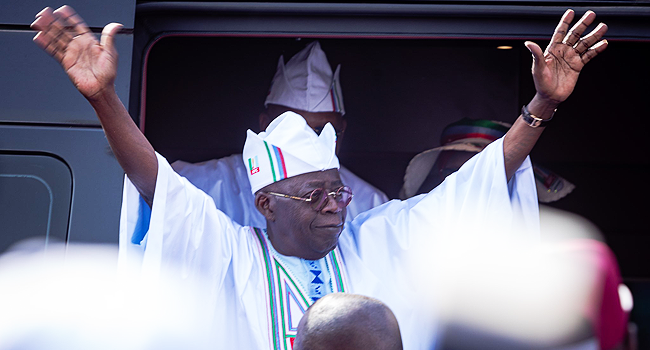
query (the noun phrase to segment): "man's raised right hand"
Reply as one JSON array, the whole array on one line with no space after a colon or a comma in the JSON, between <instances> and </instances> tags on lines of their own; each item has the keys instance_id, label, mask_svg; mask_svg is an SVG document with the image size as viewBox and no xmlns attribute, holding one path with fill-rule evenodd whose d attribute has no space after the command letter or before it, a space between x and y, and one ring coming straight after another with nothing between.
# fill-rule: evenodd
<instances>
[{"instance_id":1,"label":"man's raised right hand","mask_svg":"<svg viewBox=\"0 0 650 350\"><path fill-rule=\"evenodd\" d=\"M117 73L118 56L114 44L114 36L123 25L116 23L111 23L104 27L100 42L70 6L63 6L54 11L47 7L38 13L31 27L39 32L32 40L60 63L75 86L88 100L96 112L111 148L121 166L146 202L152 205L157 177L158 164L154 149L136 125L116 93L114 83Z\"/></svg>"},{"instance_id":2,"label":"man's raised right hand","mask_svg":"<svg viewBox=\"0 0 650 350\"><path fill-rule=\"evenodd\" d=\"M65 5L53 11L48 6L36 15L36 20L31 24L32 28L39 31L33 39L35 43L59 62L77 89L91 102L99 98L101 94L114 89L114 83L117 72L118 55L114 45L114 36L121 29L122 25L117 23L110 23L103 30L100 43L79 15L78 16L72 7Z\"/></svg>"}]
</instances>

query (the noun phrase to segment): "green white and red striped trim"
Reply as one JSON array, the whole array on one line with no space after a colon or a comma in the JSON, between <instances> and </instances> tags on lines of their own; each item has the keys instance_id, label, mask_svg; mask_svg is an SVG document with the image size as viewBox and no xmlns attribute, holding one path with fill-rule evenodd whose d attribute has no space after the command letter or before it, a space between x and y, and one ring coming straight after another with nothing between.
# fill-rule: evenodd
<instances>
[{"instance_id":1,"label":"green white and red striped trim","mask_svg":"<svg viewBox=\"0 0 650 350\"><path fill-rule=\"evenodd\" d=\"M272 176L273 176L273 182L279 181L287 178L287 173L286 166L282 150L274 145L270 145L265 141L263 141L266 148L270 164Z\"/></svg>"}]
</instances>

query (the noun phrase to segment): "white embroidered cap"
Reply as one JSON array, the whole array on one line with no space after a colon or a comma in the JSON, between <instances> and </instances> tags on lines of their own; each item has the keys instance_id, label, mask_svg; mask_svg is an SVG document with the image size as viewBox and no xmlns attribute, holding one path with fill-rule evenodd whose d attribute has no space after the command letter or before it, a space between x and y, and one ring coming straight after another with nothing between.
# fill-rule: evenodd
<instances>
[{"instance_id":1,"label":"white embroidered cap","mask_svg":"<svg viewBox=\"0 0 650 350\"><path fill-rule=\"evenodd\" d=\"M285 66L283 55L279 59L276 73L273 79L269 93L265 101L265 108L269 104L274 104L311 112L338 112L344 115L345 113L339 80L340 64L333 75L327 58L318 41L314 41L308 45L301 51L292 57Z\"/></svg>"},{"instance_id":2,"label":"white embroidered cap","mask_svg":"<svg viewBox=\"0 0 650 350\"><path fill-rule=\"evenodd\" d=\"M294 176L306 173L331 169L339 169L339 161L335 154L336 134L333 126L328 122L318 136L308 125L303 117L293 112L289 111L282 114L272 121L265 131L257 134L250 130L247 131L247 137L242 154L253 195L262 188L272 183Z\"/></svg>"}]
</instances>

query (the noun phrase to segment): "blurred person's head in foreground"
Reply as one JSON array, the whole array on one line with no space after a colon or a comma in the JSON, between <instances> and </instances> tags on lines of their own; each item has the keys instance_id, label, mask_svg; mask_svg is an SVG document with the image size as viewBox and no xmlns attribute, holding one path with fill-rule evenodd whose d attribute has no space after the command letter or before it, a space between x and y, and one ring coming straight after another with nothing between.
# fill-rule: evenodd
<instances>
[{"instance_id":1,"label":"blurred person's head in foreground","mask_svg":"<svg viewBox=\"0 0 650 350\"><path fill-rule=\"evenodd\" d=\"M342 293L333 293L321 298L309 308L299 323L294 345L294 350L341 350L349 349L402 350L402 341L398 323L392 311L381 301L361 295Z\"/></svg>"},{"instance_id":2,"label":"blurred person's head in foreground","mask_svg":"<svg viewBox=\"0 0 650 350\"><path fill-rule=\"evenodd\" d=\"M140 271L126 266L117 270L117 247L93 245L55 245L50 243L46 249L25 249L20 246L0 256L0 333L0 349L43 350L119 349L124 350L167 349L203 349L214 348L210 338L211 320L205 310L206 297L202 294L200 286L188 281L181 283L167 278L165 272L158 278L144 278Z\"/></svg>"}]
</instances>

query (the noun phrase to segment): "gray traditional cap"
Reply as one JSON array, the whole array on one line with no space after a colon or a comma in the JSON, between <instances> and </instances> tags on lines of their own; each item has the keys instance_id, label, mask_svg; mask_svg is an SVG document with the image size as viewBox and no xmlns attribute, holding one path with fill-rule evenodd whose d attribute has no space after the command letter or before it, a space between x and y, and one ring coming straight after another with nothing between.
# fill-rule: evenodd
<instances>
[{"instance_id":1,"label":"gray traditional cap","mask_svg":"<svg viewBox=\"0 0 650 350\"><path fill-rule=\"evenodd\" d=\"M311 112L337 112L345 114L339 78L340 64L333 75L327 58L318 41L314 41L308 45L301 51L292 57L285 66L283 55L279 59L277 69L268 95L265 101L265 108L269 104L274 104Z\"/></svg>"}]
</instances>

